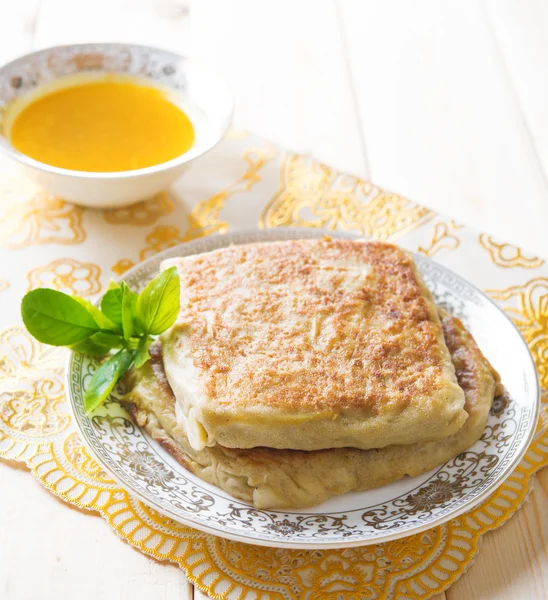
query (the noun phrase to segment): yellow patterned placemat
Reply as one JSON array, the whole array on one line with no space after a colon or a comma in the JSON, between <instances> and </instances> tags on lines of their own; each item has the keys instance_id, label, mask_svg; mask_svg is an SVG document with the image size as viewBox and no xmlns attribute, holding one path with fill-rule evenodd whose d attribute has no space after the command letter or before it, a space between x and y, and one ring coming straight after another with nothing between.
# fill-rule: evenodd
<instances>
[{"instance_id":1,"label":"yellow patterned placemat","mask_svg":"<svg viewBox=\"0 0 548 600\"><path fill-rule=\"evenodd\" d=\"M0 300L2 304L0 343L0 457L24 462L36 478L51 492L72 505L98 512L119 536L147 555L178 564L193 583L212 597L233 599L426 598L449 587L474 560L482 534L503 524L525 500L533 473L548 464L548 395L546 395L534 442L513 475L486 501L466 515L423 533L393 542L343 550L306 551L264 548L221 539L174 522L136 500L109 478L86 451L69 417L64 390L64 351L48 349L34 340L20 327L19 300L26 291L42 285L93 298L115 277L142 259L186 240L239 227L304 226L356 232L372 238L392 241L436 259L486 291L510 315L523 334L535 359L543 387L548 387L548 267L542 259L434 213L399 196L385 192L368 182L340 173L305 156L286 153L263 140L247 134L233 133L185 174L171 192L130 208L106 211L91 211L78 208L37 190L6 162L0 162ZM145 475L151 467L144 462L140 467Z\"/></svg>"}]
</instances>

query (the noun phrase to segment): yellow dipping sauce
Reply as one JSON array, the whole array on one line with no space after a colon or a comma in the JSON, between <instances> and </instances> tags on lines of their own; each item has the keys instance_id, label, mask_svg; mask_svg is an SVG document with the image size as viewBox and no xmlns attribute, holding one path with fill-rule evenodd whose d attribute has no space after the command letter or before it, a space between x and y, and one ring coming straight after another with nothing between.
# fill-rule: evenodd
<instances>
[{"instance_id":1,"label":"yellow dipping sauce","mask_svg":"<svg viewBox=\"0 0 548 600\"><path fill-rule=\"evenodd\" d=\"M106 79L94 80L56 90L36 98L26 105L15 118L10 130L10 142L20 152L36 160L56 167L87 172L116 172L145 168L174 159L190 149L194 142L194 128L186 114L166 97L166 93L160 89L125 80Z\"/></svg>"}]
</instances>

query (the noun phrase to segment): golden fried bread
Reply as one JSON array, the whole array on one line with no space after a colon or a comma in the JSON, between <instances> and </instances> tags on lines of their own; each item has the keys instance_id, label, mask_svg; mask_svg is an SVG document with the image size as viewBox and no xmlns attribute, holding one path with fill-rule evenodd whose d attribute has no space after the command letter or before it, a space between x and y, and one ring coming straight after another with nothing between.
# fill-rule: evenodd
<instances>
[{"instance_id":1,"label":"golden fried bread","mask_svg":"<svg viewBox=\"0 0 548 600\"><path fill-rule=\"evenodd\" d=\"M219 445L197 451L190 445L184 429L175 417L175 399L164 373L160 345L152 349L153 359L139 370L132 370L127 377L128 392L125 401L137 424L143 427L188 469L204 480L218 486L239 499L252 503L259 508L295 508L311 506L339 494L382 486L408 475L415 476L441 464L470 447L482 435L494 396L502 392L499 379L479 349L471 336L457 319L444 314L442 318L445 338L450 349L458 380L466 399L465 408L468 418L460 430L444 440L366 450L344 448L311 452L257 448L243 450L227 448Z\"/></svg>"},{"instance_id":2,"label":"golden fried bread","mask_svg":"<svg viewBox=\"0 0 548 600\"><path fill-rule=\"evenodd\" d=\"M177 265L181 279L181 310L177 322L162 338L165 372L177 400L178 417L185 425L191 445L197 450L217 444L227 447L246 448L259 446L307 450L340 447L377 448L393 444L407 444L444 438L458 430L465 420L464 401L443 336L435 304L410 255L392 244L323 238L234 246L213 252L165 261L162 268Z\"/></svg>"}]
</instances>

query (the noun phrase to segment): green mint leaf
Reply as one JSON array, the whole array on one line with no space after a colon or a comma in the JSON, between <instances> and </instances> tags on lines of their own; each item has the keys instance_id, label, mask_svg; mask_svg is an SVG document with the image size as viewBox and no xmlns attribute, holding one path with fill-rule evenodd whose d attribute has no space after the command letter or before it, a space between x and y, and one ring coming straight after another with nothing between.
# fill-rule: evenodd
<instances>
[{"instance_id":1,"label":"green mint leaf","mask_svg":"<svg viewBox=\"0 0 548 600\"><path fill-rule=\"evenodd\" d=\"M70 349L76 352L80 352L87 355L96 356L102 356L107 354L111 350L110 346L105 346L100 344L94 340L94 336L93 336L70 346Z\"/></svg>"},{"instance_id":2,"label":"green mint leaf","mask_svg":"<svg viewBox=\"0 0 548 600\"><path fill-rule=\"evenodd\" d=\"M123 293L120 287L116 287L108 290L101 300L100 306L103 314L119 327L121 332L123 328L122 321L122 299Z\"/></svg>"},{"instance_id":3,"label":"green mint leaf","mask_svg":"<svg viewBox=\"0 0 548 600\"><path fill-rule=\"evenodd\" d=\"M102 345L108 346L112 349L121 348L126 346L125 341L122 335L114 332L101 331L94 335L92 338Z\"/></svg>"},{"instance_id":4,"label":"green mint leaf","mask_svg":"<svg viewBox=\"0 0 548 600\"><path fill-rule=\"evenodd\" d=\"M173 324L179 312L180 306L180 282L176 267L172 267L162 272L148 284L138 296L136 310L137 321L145 333L155 335L160 334Z\"/></svg>"},{"instance_id":5,"label":"green mint leaf","mask_svg":"<svg viewBox=\"0 0 548 600\"><path fill-rule=\"evenodd\" d=\"M81 352L81 353L94 356L102 356L108 353L112 349L118 349L125 346L124 340L122 336L114 333L104 332L99 332L86 339L69 347L74 351Z\"/></svg>"},{"instance_id":6,"label":"green mint leaf","mask_svg":"<svg viewBox=\"0 0 548 600\"><path fill-rule=\"evenodd\" d=\"M21 315L26 328L38 341L55 346L69 346L86 339L101 328L86 309L74 298L64 293L46 288L42 288L31 291L24 296L21 305Z\"/></svg>"},{"instance_id":7,"label":"green mint leaf","mask_svg":"<svg viewBox=\"0 0 548 600\"><path fill-rule=\"evenodd\" d=\"M123 335L126 340L135 335L136 331L135 322L137 295L133 292L130 289L126 283L122 280L121 285L122 298L121 303L121 311Z\"/></svg>"},{"instance_id":8,"label":"green mint leaf","mask_svg":"<svg viewBox=\"0 0 548 600\"><path fill-rule=\"evenodd\" d=\"M139 368L145 364L149 360L150 356L148 351L149 345L153 342L153 338L147 336L143 336L140 340L139 345L137 348L135 356L134 363L135 368Z\"/></svg>"},{"instance_id":9,"label":"green mint leaf","mask_svg":"<svg viewBox=\"0 0 548 600\"><path fill-rule=\"evenodd\" d=\"M134 358L134 352L122 349L103 363L93 375L84 395L84 405L87 412L90 413L103 403L114 388L116 384L129 368Z\"/></svg>"},{"instance_id":10,"label":"green mint leaf","mask_svg":"<svg viewBox=\"0 0 548 600\"><path fill-rule=\"evenodd\" d=\"M72 296L75 300L81 304L93 318L102 330L111 331L121 331L113 321L109 319L106 315L102 313L100 309L87 300L77 296Z\"/></svg>"}]
</instances>

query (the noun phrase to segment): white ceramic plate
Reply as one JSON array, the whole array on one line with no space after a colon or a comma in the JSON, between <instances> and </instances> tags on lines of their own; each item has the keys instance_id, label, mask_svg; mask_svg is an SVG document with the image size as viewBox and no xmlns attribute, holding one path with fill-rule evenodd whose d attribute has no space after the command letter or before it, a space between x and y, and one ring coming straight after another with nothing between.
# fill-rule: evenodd
<instances>
[{"instance_id":1,"label":"white ceramic plate","mask_svg":"<svg viewBox=\"0 0 548 600\"><path fill-rule=\"evenodd\" d=\"M313 548L342 547L382 542L417 533L452 519L473 507L491 493L513 470L524 454L533 434L538 415L539 395L536 371L528 349L520 334L502 311L479 290L447 269L424 257L416 256L418 266L438 302L459 317L472 332L482 350L500 373L509 394L507 398L495 401L484 435L468 450L440 467L421 476L405 479L378 489L339 496L311 509L295 511L260 510L234 498L190 473L133 423L115 399L123 391L119 388L99 411L90 418L84 411L83 392L98 363L94 359L75 353L70 356L68 370L69 403L82 438L100 464L126 489L147 504L175 520L217 535L250 543L279 547ZM123 275L133 289L141 289L157 272L160 262L167 257L191 255L235 244L322 236L322 231L306 229L275 229L264 231L254 230L204 238L177 246L147 260Z\"/></svg>"}]
</instances>

